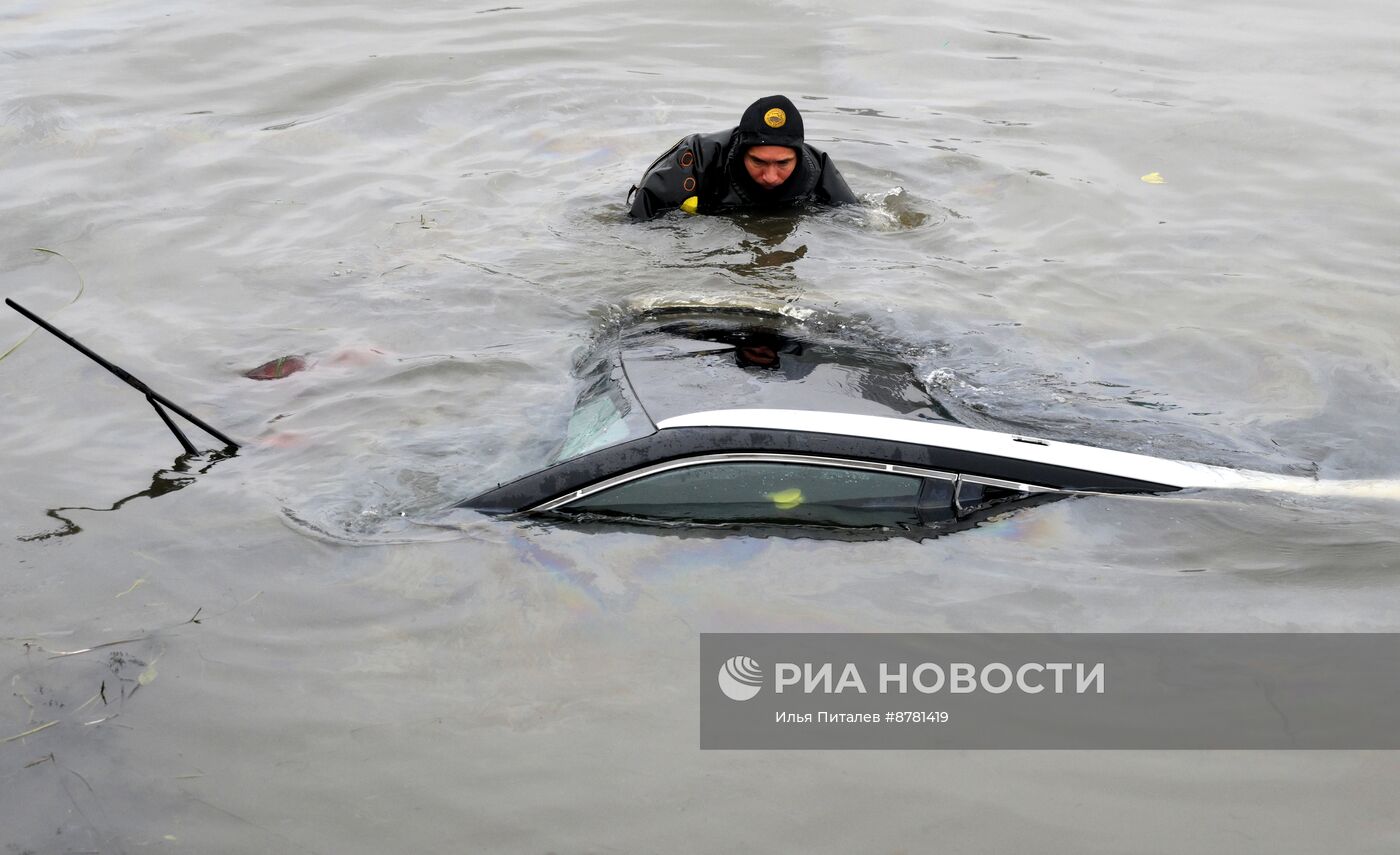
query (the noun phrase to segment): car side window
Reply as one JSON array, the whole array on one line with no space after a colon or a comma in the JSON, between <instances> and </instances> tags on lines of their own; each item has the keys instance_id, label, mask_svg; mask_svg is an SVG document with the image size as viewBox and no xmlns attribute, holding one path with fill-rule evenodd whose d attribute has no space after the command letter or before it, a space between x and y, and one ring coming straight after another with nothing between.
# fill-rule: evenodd
<instances>
[{"instance_id":1,"label":"car side window","mask_svg":"<svg viewBox=\"0 0 1400 855\"><path fill-rule=\"evenodd\" d=\"M920 525L919 498L924 479L893 473L806 464L755 462L720 462L668 470L631 481L569 503L562 509L647 519L707 523L745 522L872 527L910 527Z\"/></svg>"},{"instance_id":2,"label":"car side window","mask_svg":"<svg viewBox=\"0 0 1400 855\"><path fill-rule=\"evenodd\" d=\"M964 480L958 485L955 506L957 513L960 517L1001 504L1027 498L1028 494L1003 487L982 484Z\"/></svg>"}]
</instances>

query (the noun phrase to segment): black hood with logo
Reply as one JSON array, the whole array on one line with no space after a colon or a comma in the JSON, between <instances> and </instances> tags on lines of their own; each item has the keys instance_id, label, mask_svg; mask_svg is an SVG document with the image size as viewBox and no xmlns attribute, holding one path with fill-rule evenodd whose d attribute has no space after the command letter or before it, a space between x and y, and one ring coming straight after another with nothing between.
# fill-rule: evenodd
<instances>
[{"instance_id":1,"label":"black hood with logo","mask_svg":"<svg viewBox=\"0 0 1400 855\"><path fill-rule=\"evenodd\" d=\"M758 99L746 109L738 126L734 129L736 144L745 148L757 145L775 145L799 149L804 143L804 126L802 116L790 99L780 94Z\"/></svg>"}]
</instances>

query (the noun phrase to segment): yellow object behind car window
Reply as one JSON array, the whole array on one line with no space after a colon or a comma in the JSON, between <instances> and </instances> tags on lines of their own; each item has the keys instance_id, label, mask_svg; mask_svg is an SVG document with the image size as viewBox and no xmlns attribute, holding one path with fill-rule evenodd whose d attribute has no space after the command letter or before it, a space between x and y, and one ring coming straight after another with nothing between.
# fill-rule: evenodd
<instances>
[{"instance_id":1,"label":"yellow object behind car window","mask_svg":"<svg viewBox=\"0 0 1400 855\"><path fill-rule=\"evenodd\" d=\"M803 494L800 488L790 488L780 491L767 494L767 498L771 500L778 509L783 510L791 510L802 504L804 500Z\"/></svg>"}]
</instances>

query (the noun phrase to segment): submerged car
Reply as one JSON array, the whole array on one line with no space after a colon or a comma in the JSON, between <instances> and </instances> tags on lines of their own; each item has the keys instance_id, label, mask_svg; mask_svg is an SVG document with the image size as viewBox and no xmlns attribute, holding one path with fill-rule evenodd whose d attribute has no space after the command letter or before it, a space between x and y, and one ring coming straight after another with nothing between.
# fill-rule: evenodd
<instances>
[{"instance_id":1,"label":"submerged car","mask_svg":"<svg viewBox=\"0 0 1400 855\"><path fill-rule=\"evenodd\" d=\"M691 309L647 312L631 322L580 371L584 383L561 445L548 466L457 504L491 514L547 515L709 526L770 525L910 531L961 527L1011 507L1083 493L1165 493L1189 487L1252 486L1245 475L1284 479L965 426L931 396L909 363L896 354L826 333L778 313Z\"/></svg>"}]
</instances>

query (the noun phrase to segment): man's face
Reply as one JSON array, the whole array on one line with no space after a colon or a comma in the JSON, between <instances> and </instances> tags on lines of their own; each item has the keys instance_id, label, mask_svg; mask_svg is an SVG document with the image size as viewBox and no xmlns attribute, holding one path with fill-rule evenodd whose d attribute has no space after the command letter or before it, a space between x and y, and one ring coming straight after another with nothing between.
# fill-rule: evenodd
<instances>
[{"instance_id":1,"label":"man's face","mask_svg":"<svg viewBox=\"0 0 1400 855\"><path fill-rule=\"evenodd\" d=\"M765 189L774 189L786 181L794 171L797 161L796 151L790 147L771 145L760 145L749 148L746 152L743 159L747 171L752 180Z\"/></svg>"}]
</instances>

